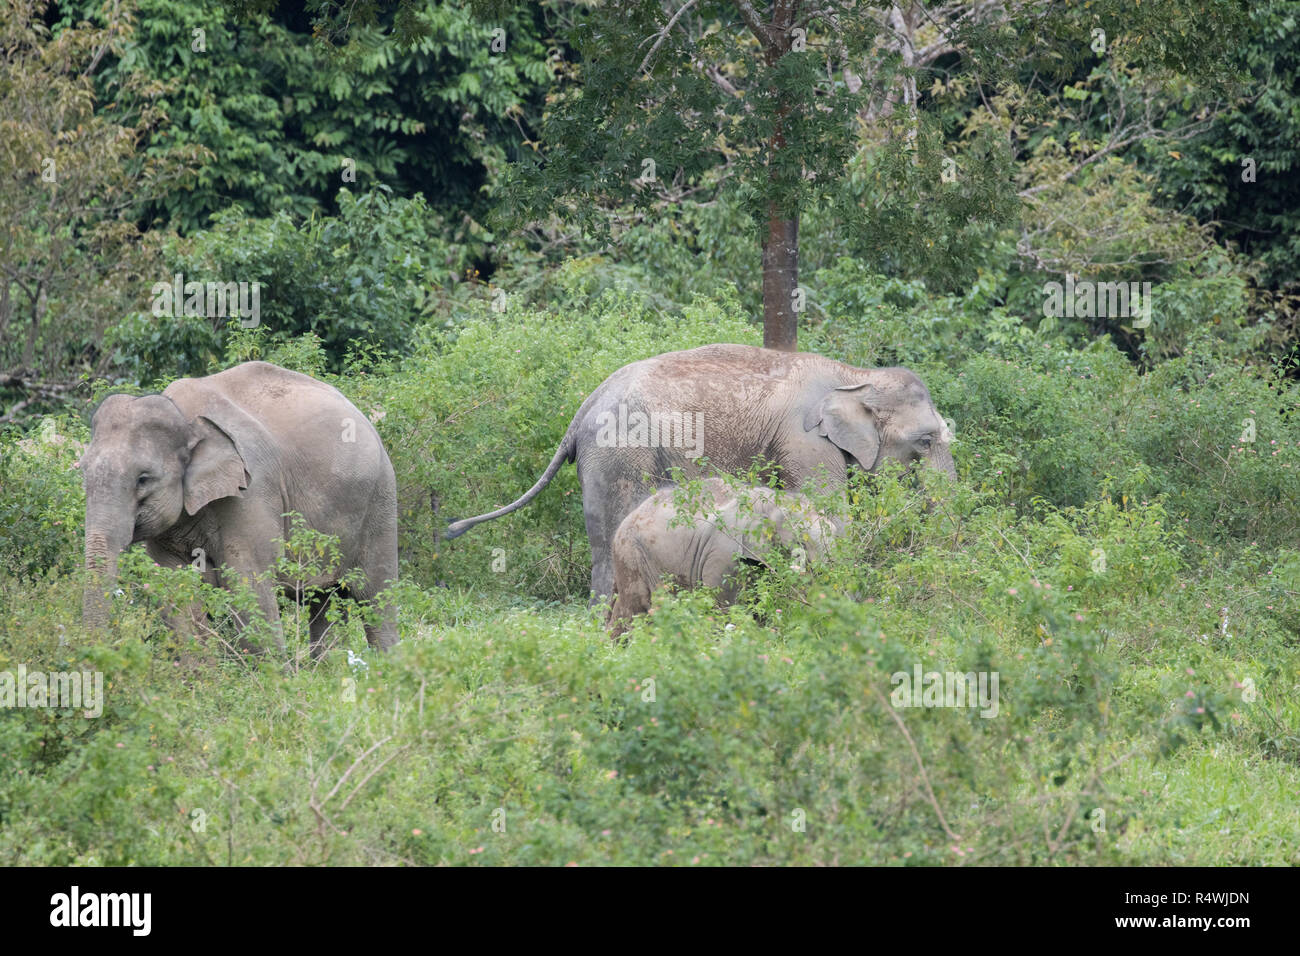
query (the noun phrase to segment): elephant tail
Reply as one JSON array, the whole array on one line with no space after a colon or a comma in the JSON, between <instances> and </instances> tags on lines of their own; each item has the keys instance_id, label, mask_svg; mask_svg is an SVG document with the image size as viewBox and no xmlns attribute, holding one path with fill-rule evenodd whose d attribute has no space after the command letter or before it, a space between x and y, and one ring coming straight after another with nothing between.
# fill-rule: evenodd
<instances>
[{"instance_id":1,"label":"elephant tail","mask_svg":"<svg viewBox=\"0 0 1300 956\"><path fill-rule=\"evenodd\" d=\"M548 485L564 464L574 460L577 442L575 424L571 424L550 463L542 475L532 487L516 501L493 512L455 521L449 525L443 535L444 540L456 538L477 524L499 518L526 506Z\"/></svg>"}]
</instances>

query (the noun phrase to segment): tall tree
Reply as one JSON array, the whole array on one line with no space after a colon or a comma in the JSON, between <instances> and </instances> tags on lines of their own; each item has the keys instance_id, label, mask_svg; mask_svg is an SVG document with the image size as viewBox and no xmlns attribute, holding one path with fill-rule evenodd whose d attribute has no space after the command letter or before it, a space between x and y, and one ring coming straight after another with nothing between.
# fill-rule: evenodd
<instances>
[{"instance_id":1,"label":"tall tree","mask_svg":"<svg viewBox=\"0 0 1300 956\"><path fill-rule=\"evenodd\" d=\"M147 158L138 154L139 141L166 125L167 116L155 101L161 92L135 71L122 75L123 90L138 96L141 107L130 116L95 102L93 74L107 56L119 56L134 27L129 8L116 3L107 6L102 25L84 23L53 35L46 24L47 0L0 0L0 165L7 173L0 177L0 392L9 407L0 409L0 424L17 418L26 408L64 393L80 371L103 371L109 358L96 350L105 326L138 304L141 285L157 268L154 244L135 225L140 204L178 184L205 156L198 147L175 148Z\"/></svg>"},{"instance_id":2,"label":"tall tree","mask_svg":"<svg viewBox=\"0 0 1300 956\"><path fill-rule=\"evenodd\" d=\"M610 210L627 201L648 210L661 202L711 198L726 190L745 205L762 248L764 342L771 348L794 349L805 295L798 282L800 217L810 207L843 213L853 228L878 230L877 244L914 229L923 205L950 206L928 245L960 257L956 244L979 236L961 227L974 218L1003 216L1006 208L987 194L988 181L1001 175L1012 198L1016 187L1000 170L1013 150L1005 143L1000 159L987 148L971 157L981 168L951 179L952 163L925 154L947 148L943 136L925 135L918 76L944 56L960 56L991 83L1012 82L1025 65L1064 76L1093 55L1099 37L1131 36L1131 61L1139 68L1221 73L1244 22L1244 0L1088 0L979 0L975 3L863 0L623 0L619 2L553 0L547 5L569 19L568 48L533 151L517 163L503 190L504 208L515 223L553 216L577 220L603 238L612 234ZM906 177L903 209L896 203L875 221L844 205L843 185L864 124L888 122L909 162L888 167L893 174ZM325 34L387 5L381 0L338 4L307 0ZM503 18L514 5L508 0L472 0L470 7L483 19ZM238 6L264 8L278 0L226 0ZM938 188L939 174L954 189Z\"/></svg>"},{"instance_id":3,"label":"tall tree","mask_svg":"<svg viewBox=\"0 0 1300 956\"><path fill-rule=\"evenodd\" d=\"M798 0L771 3L683 1L668 9L657 0L636 0L627 4L596 6L579 18L571 35L577 82L560 87L545 118L539 153L517 165L506 203L521 215L575 215L600 234L609 224L598 205L628 199L642 207L699 191L734 190L751 216L761 248L765 346L793 351L805 295L799 284L799 232L801 211L813 200L829 201L855 147L854 122L861 95L842 77L841 66L864 54L877 24L840 3L841 11Z\"/></svg>"},{"instance_id":4,"label":"tall tree","mask_svg":"<svg viewBox=\"0 0 1300 956\"><path fill-rule=\"evenodd\" d=\"M1006 143L997 155L971 156L984 169L968 169L959 182L950 156L942 164L921 153L946 148L942 137L924 135L918 76L943 56L965 57L994 83L1011 83L1026 61L1064 75L1096 52L1099 37L1136 33L1132 58L1155 70L1216 68L1229 48L1222 41L1240 28L1241 3L1155 0L1139 7L1113 0L1084 4L1057 2L853 2L849 0L632 0L623 4L595 4L580 17L571 36L580 82L556 95L543 125L541 151L520 165L515 199L521 211L595 214L590 201L630 195L646 203L656 182L696 188L720 178L746 203L762 246L764 341L769 348L794 349L803 294L798 283L800 214L814 201L855 228L883 233L876 242L905 241L922 205L947 206L943 230L926 240L959 257L958 241L979 236L961 227L980 215L994 221L1008 212L988 184L1013 153ZM863 123L891 126L896 147L911 158L892 167L912 208L875 217L844 207L842 184ZM1008 176L1003 198L1016 198ZM955 188L936 188L941 177Z\"/></svg>"}]
</instances>

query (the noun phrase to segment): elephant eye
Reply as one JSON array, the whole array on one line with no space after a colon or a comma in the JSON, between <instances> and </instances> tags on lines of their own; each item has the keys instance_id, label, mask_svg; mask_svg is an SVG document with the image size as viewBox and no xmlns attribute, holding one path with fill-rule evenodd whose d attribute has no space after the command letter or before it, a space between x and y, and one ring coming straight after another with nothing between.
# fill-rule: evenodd
<instances>
[{"instance_id":1,"label":"elephant eye","mask_svg":"<svg viewBox=\"0 0 1300 956\"><path fill-rule=\"evenodd\" d=\"M918 446L923 450L927 450L931 447L932 439L928 436L918 439Z\"/></svg>"},{"instance_id":2,"label":"elephant eye","mask_svg":"<svg viewBox=\"0 0 1300 956\"><path fill-rule=\"evenodd\" d=\"M141 474L137 480L137 487L143 487L152 480L152 476L145 474Z\"/></svg>"}]
</instances>

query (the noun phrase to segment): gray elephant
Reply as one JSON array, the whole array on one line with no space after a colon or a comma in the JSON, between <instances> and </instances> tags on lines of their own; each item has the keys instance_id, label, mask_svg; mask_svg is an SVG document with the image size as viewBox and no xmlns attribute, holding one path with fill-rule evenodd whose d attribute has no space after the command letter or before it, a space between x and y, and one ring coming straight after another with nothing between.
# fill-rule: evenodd
<instances>
[{"instance_id":1,"label":"gray elephant","mask_svg":"<svg viewBox=\"0 0 1300 956\"><path fill-rule=\"evenodd\" d=\"M339 575L358 571L364 583L350 587L351 596L366 603L397 576L397 502L394 470L377 432L364 415L336 389L311 377L262 362L248 362L207 377L176 380L158 396L111 395L93 416L91 441L80 463L86 495L85 558L90 577L84 596L83 615L88 627L103 627L107 616L105 592L113 587L119 554L133 543L143 542L152 559L169 568L195 564L211 585L230 585L230 577L250 583L283 651L276 591L290 582L272 580L270 572L290 535L289 513L301 514L307 528L339 537L341 556ZM310 626L313 655L322 654L329 594L339 586L338 575L305 582L304 589L312 588ZM383 606L381 623L365 628L370 645L386 649L398 641L392 606Z\"/></svg>"},{"instance_id":2,"label":"gray elephant","mask_svg":"<svg viewBox=\"0 0 1300 956\"><path fill-rule=\"evenodd\" d=\"M742 563L767 564L777 544L796 549L796 561L822 558L841 525L841 518L821 515L805 495L779 492L771 487L732 487L716 476L702 481L703 499L695 502L688 493L680 507L676 502L680 489L666 488L649 497L623 519L613 538L614 600L608 619L614 637L622 633L629 619L650 609L651 593L666 576L678 587L708 586L721 589L721 604L734 603L738 587L734 574Z\"/></svg>"},{"instance_id":3,"label":"gray elephant","mask_svg":"<svg viewBox=\"0 0 1300 956\"><path fill-rule=\"evenodd\" d=\"M607 378L579 408L547 469L532 488L516 501L496 511L451 523L445 537L454 538L480 522L501 517L529 504L566 462L576 462L593 562L591 584L593 600L612 592L614 574L611 552L613 536L623 519L646 497L645 473L656 488L671 484L671 469L678 465L689 478L704 474L699 458L706 455L709 468L728 474L744 473L757 458L771 462L782 485L795 491L820 476L832 486L844 484L849 465L874 472L886 457L905 463L921 460L954 477L950 431L934 407L927 388L915 374L904 368L860 369L810 353L794 353L721 343L672 353L629 364Z\"/></svg>"}]
</instances>

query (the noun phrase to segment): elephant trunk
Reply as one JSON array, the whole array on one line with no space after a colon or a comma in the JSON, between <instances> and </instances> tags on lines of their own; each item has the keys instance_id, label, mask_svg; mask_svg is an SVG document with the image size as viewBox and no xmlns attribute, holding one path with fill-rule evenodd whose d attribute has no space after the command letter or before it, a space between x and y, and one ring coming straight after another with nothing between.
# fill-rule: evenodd
<instances>
[{"instance_id":1,"label":"elephant trunk","mask_svg":"<svg viewBox=\"0 0 1300 956\"><path fill-rule=\"evenodd\" d=\"M116 584L118 557L131 543L132 527L119 520L107 519L101 515L96 517L88 516L85 534L85 564L88 575L83 596L83 622L89 629L100 630L107 626L108 602L107 594Z\"/></svg>"},{"instance_id":2,"label":"elephant trunk","mask_svg":"<svg viewBox=\"0 0 1300 956\"><path fill-rule=\"evenodd\" d=\"M945 445L935 450L930 457L930 465L947 475L951 480L955 480L957 476L955 465L950 449Z\"/></svg>"},{"instance_id":3,"label":"elephant trunk","mask_svg":"<svg viewBox=\"0 0 1300 956\"><path fill-rule=\"evenodd\" d=\"M928 460L929 466L944 473L951 481L957 478L954 460L948 445L942 445L933 451ZM933 512L938 503L936 499L927 497L924 507L925 513L929 514Z\"/></svg>"}]
</instances>

